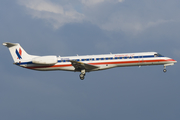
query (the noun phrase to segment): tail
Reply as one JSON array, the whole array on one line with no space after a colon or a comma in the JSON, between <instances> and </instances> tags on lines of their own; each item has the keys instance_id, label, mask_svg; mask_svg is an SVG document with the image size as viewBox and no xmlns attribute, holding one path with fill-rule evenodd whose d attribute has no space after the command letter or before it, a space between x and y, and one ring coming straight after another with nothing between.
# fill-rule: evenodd
<instances>
[{"instance_id":1,"label":"tail","mask_svg":"<svg viewBox=\"0 0 180 120\"><path fill-rule=\"evenodd\" d=\"M6 42L2 44L7 47L8 47L13 59L15 63L22 61L27 60L33 57L27 53L20 45L21 44L15 43L10 43Z\"/></svg>"}]
</instances>

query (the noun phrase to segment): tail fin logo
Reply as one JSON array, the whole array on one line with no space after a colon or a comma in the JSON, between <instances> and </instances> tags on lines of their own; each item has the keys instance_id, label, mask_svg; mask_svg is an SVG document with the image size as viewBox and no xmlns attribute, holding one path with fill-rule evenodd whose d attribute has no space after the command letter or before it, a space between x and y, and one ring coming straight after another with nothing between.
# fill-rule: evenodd
<instances>
[{"instance_id":1,"label":"tail fin logo","mask_svg":"<svg viewBox=\"0 0 180 120\"><path fill-rule=\"evenodd\" d=\"M22 59L21 55L22 57L22 51L20 47L19 49L19 53L17 49L16 50L16 55L19 57L16 59Z\"/></svg>"}]
</instances>

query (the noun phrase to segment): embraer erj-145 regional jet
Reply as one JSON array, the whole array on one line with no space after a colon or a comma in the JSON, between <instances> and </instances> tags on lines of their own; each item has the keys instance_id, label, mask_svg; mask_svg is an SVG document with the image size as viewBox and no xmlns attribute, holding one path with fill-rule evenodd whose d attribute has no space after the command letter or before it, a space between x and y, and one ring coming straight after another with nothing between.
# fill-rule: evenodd
<instances>
[{"instance_id":1,"label":"embraer erj-145 regional jet","mask_svg":"<svg viewBox=\"0 0 180 120\"><path fill-rule=\"evenodd\" d=\"M114 54L95 55L77 56L72 56L64 57L58 56L60 57L54 56L40 56L30 55L17 43L3 43L3 45L8 47L13 58L15 64L22 67L34 70L44 71L57 70L73 71L82 73L79 75L81 80L83 80L86 72L88 72L102 70L108 69L116 67L136 66L157 65L164 65L164 67L163 71L166 72L166 66L170 66L177 62L173 59L168 57L163 56L160 54L156 52L148 52L134 53Z\"/></svg>"}]
</instances>

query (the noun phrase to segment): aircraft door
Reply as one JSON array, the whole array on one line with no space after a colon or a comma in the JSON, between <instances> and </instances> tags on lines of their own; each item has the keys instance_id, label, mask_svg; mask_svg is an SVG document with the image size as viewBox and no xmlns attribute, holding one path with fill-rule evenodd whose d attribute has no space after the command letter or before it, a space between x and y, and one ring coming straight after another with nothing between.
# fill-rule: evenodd
<instances>
[{"instance_id":1,"label":"aircraft door","mask_svg":"<svg viewBox=\"0 0 180 120\"><path fill-rule=\"evenodd\" d=\"M142 65L144 61L143 58L143 56L139 56L138 59L139 57L139 65Z\"/></svg>"},{"instance_id":2,"label":"aircraft door","mask_svg":"<svg viewBox=\"0 0 180 120\"><path fill-rule=\"evenodd\" d=\"M87 63L92 63L93 60L94 62L94 58L89 58L89 62Z\"/></svg>"}]
</instances>

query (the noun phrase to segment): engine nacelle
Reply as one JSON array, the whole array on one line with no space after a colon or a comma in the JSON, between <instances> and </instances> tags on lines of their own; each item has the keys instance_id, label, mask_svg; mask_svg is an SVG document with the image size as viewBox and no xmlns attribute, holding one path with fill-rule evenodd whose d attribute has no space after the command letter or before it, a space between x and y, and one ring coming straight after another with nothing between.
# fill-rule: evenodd
<instances>
[{"instance_id":1,"label":"engine nacelle","mask_svg":"<svg viewBox=\"0 0 180 120\"><path fill-rule=\"evenodd\" d=\"M32 63L36 64L49 65L53 65L57 63L58 61L57 56L44 56L40 57L37 57L32 59Z\"/></svg>"}]
</instances>

